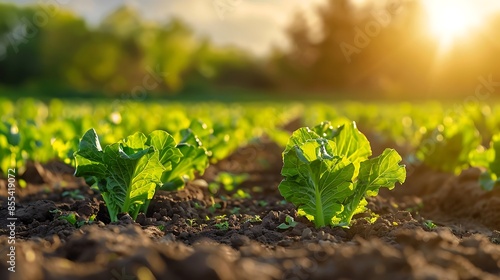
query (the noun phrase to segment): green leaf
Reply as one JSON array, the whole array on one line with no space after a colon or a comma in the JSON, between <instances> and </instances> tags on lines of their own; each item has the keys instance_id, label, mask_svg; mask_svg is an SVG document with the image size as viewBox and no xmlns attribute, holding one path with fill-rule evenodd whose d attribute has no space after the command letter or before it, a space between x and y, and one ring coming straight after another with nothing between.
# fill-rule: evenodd
<instances>
[{"instance_id":1,"label":"green leaf","mask_svg":"<svg viewBox=\"0 0 500 280\"><path fill-rule=\"evenodd\" d=\"M287 152L284 157L285 162L283 168L289 175L294 173L285 170L285 165L289 171L292 167L296 168L297 175L285 178L279 185L280 192L286 200L291 202L297 206L310 220L314 220L315 226L320 227L329 224L334 217L343 210L342 201L352 193L352 179L354 172L354 167L348 160L344 160L338 157L333 157L321 152L327 150L326 147L332 145L331 141L321 143L309 141L303 145Z\"/></svg>"},{"instance_id":2,"label":"green leaf","mask_svg":"<svg viewBox=\"0 0 500 280\"><path fill-rule=\"evenodd\" d=\"M291 226L285 223L282 223L276 227L279 229L281 229L285 230L291 227Z\"/></svg>"},{"instance_id":3,"label":"green leaf","mask_svg":"<svg viewBox=\"0 0 500 280\"><path fill-rule=\"evenodd\" d=\"M162 164L166 169L167 171L172 169L172 164L178 163L183 156L182 152L176 147L176 144L174 139L171 135L164 131L156 130L149 134L146 144L155 147L158 151L159 155L159 159Z\"/></svg>"},{"instance_id":4,"label":"green leaf","mask_svg":"<svg viewBox=\"0 0 500 280\"><path fill-rule=\"evenodd\" d=\"M65 220L69 222L70 224L75 225L76 225L77 221L75 213L70 213L66 215L62 215L58 217L58 219L63 220Z\"/></svg>"},{"instance_id":5,"label":"green leaf","mask_svg":"<svg viewBox=\"0 0 500 280\"><path fill-rule=\"evenodd\" d=\"M285 219L285 222L291 227L295 227L298 223L294 221L294 218L288 215L287 215Z\"/></svg>"},{"instance_id":6,"label":"green leaf","mask_svg":"<svg viewBox=\"0 0 500 280\"><path fill-rule=\"evenodd\" d=\"M163 165L159 161L158 154L152 146L132 154L127 154L120 143L116 143L105 148L104 156L104 160L107 164L108 177L106 187L103 191L108 199L106 202L108 207L113 209L117 212L127 212L135 210L147 200L152 199L157 184L160 184L160 179L164 169Z\"/></svg>"},{"instance_id":7,"label":"green leaf","mask_svg":"<svg viewBox=\"0 0 500 280\"><path fill-rule=\"evenodd\" d=\"M137 151L144 150L146 145L145 144L147 140L147 137L143 134L144 133L138 132L134 134L130 136L129 136L122 141L124 147L127 147L135 151Z\"/></svg>"},{"instance_id":8,"label":"green leaf","mask_svg":"<svg viewBox=\"0 0 500 280\"><path fill-rule=\"evenodd\" d=\"M161 180L162 184L160 189L172 191L181 188L185 185L186 181L194 178L196 172L198 172L201 176L208 165L208 157L204 148L200 146L196 146L185 143L179 143L177 146L180 151L183 155L179 162L172 164L172 169L163 173Z\"/></svg>"},{"instance_id":9,"label":"green leaf","mask_svg":"<svg viewBox=\"0 0 500 280\"><path fill-rule=\"evenodd\" d=\"M299 146L304 143L310 140L320 139L320 136L309 128L305 127L306 128L301 128L295 131L290 138L287 144L283 153L287 153L290 150L296 146Z\"/></svg>"},{"instance_id":10,"label":"green leaf","mask_svg":"<svg viewBox=\"0 0 500 280\"><path fill-rule=\"evenodd\" d=\"M82 157L92 162L97 162L102 163L102 149L96 131L93 129L89 129L84 135L80 141L79 148L77 154Z\"/></svg>"},{"instance_id":11,"label":"green leaf","mask_svg":"<svg viewBox=\"0 0 500 280\"><path fill-rule=\"evenodd\" d=\"M402 159L400 155L393 149L386 149L381 155L375 158L362 162L361 163L357 187L363 189L370 196L377 196L379 188L386 187L393 190L396 182L404 183L406 176L406 170L404 165L400 165L399 163Z\"/></svg>"},{"instance_id":12,"label":"green leaf","mask_svg":"<svg viewBox=\"0 0 500 280\"><path fill-rule=\"evenodd\" d=\"M372 155L370 144L365 135L360 132L357 128L355 122L351 122L353 123L346 124L339 127L336 135L332 138L336 145L335 155L345 157L350 161L354 163L358 163L367 159Z\"/></svg>"},{"instance_id":13,"label":"green leaf","mask_svg":"<svg viewBox=\"0 0 500 280\"><path fill-rule=\"evenodd\" d=\"M84 177L87 182L98 187L106 203L111 221L116 221L119 213L127 212L135 219L141 206L153 197L156 187L161 184L161 177L166 168L160 161L160 151L150 144L159 146L165 165L170 166L166 159L176 159L175 143L171 142L168 134L155 132L148 138L141 133L134 134L117 143L107 146L103 151L95 130L91 129L85 133L80 142L79 149L75 154L77 167L74 175Z\"/></svg>"}]
</instances>

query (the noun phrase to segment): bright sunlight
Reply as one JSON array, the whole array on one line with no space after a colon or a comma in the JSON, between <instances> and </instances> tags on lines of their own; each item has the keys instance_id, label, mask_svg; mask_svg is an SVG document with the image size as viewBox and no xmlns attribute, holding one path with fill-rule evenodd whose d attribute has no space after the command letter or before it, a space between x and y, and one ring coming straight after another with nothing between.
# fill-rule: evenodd
<instances>
[{"instance_id":1,"label":"bright sunlight","mask_svg":"<svg viewBox=\"0 0 500 280\"><path fill-rule=\"evenodd\" d=\"M424 3L428 17L428 22L430 30L434 36L438 39L441 47L446 48L450 47L457 39L465 37L473 28L479 26L484 12L480 10L469 1L457 1L443 0L439 1L427 0Z\"/></svg>"}]
</instances>

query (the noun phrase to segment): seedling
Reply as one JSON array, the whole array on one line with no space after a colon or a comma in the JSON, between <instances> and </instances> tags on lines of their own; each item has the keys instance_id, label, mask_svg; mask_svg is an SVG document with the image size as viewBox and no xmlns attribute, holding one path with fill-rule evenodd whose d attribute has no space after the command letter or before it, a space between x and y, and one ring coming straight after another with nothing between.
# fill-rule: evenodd
<instances>
[{"instance_id":1,"label":"seedling","mask_svg":"<svg viewBox=\"0 0 500 280\"><path fill-rule=\"evenodd\" d=\"M70 213L63 215L59 216L58 219L67 221L71 224L77 228L79 228L83 226L84 225L93 223L96 217L96 215L95 214L90 216L88 220L86 220L78 221L74 212L70 212Z\"/></svg>"},{"instance_id":2,"label":"seedling","mask_svg":"<svg viewBox=\"0 0 500 280\"><path fill-rule=\"evenodd\" d=\"M288 202L286 200L282 200L277 203L279 205L286 205Z\"/></svg>"},{"instance_id":3,"label":"seedling","mask_svg":"<svg viewBox=\"0 0 500 280\"><path fill-rule=\"evenodd\" d=\"M251 223L262 222L262 220L260 216L261 215L257 215L253 216L253 217L246 220L245 222L247 222L247 221Z\"/></svg>"},{"instance_id":4,"label":"seedling","mask_svg":"<svg viewBox=\"0 0 500 280\"><path fill-rule=\"evenodd\" d=\"M233 198L238 199L250 199L251 197L251 195L249 193L244 191L245 190L240 189L239 188L235 194L233 194Z\"/></svg>"},{"instance_id":5,"label":"seedling","mask_svg":"<svg viewBox=\"0 0 500 280\"><path fill-rule=\"evenodd\" d=\"M215 227L220 230L224 230L225 231L229 229L229 225L228 221L223 221L225 222L220 222L215 224Z\"/></svg>"},{"instance_id":6,"label":"seedling","mask_svg":"<svg viewBox=\"0 0 500 280\"><path fill-rule=\"evenodd\" d=\"M429 229L431 230L436 228L438 226L431 220L426 220L425 222L424 220L424 225Z\"/></svg>"},{"instance_id":7,"label":"seedling","mask_svg":"<svg viewBox=\"0 0 500 280\"><path fill-rule=\"evenodd\" d=\"M68 214L62 215L57 218L61 220L65 220L67 221L71 224L75 226L76 226L77 220L75 213L70 213Z\"/></svg>"},{"instance_id":8,"label":"seedling","mask_svg":"<svg viewBox=\"0 0 500 280\"><path fill-rule=\"evenodd\" d=\"M195 219L186 219L187 222L186 223L188 226L193 227L195 225L196 225Z\"/></svg>"},{"instance_id":9,"label":"seedling","mask_svg":"<svg viewBox=\"0 0 500 280\"><path fill-rule=\"evenodd\" d=\"M268 205L268 202L264 200L260 200L257 202L260 207L264 207Z\"/></svg>"},{"instance_id":10,"label":"seedling","mask_svg":"<svg viewBox=\"0 0 500 280\"><path fill-rule=\"evenodd\" d=\"M69 197L75 200L83 200L84 198L84 197L81 193L79 189L75 189L75 190L68 191L64 191L62 194L63 197Z\"/></svg>"},{"instance_id":11,"label":"seedling","mask_svg":"<svg viewBox=\"0 0 500 280\"><path fill-rule=\"evenodd\" d=\"M164 231L165 230L165 226L163 225L158 225L157 227L160 231Z\"/></svg>"},{"instance_id":12,"label":"seedling","mask_svg":"<svg viewBox=\"0 0 500 280\"><path fill-rule=\"evenodd\" d=\"M208 209L210 213L215 213L216 209L218 209L222 208L221 204L219 203L215 203L215 201L213 197L212 196L210 197L211 203L211 204L209 208Z\"/></svg>"},{"instance_id":13,"label":"seedling","mask_svg":"<svg viewBox=\"0 0 500 280\"><path fill-rule=\"evenodd\" d=\"M294 221L294 218L288 215L287 215L285 219L285 222L280 224L280 225L276 228L285 230L286 229L295 227L298 223Z\"/></svg>"},{"instance_id":14,"label":"seedling","mask_svg":"<svg viewBox=\"0 0 500 280\"><path fill-rule=\"evenodd\" d=\"M240 207L235 207L229 211L231 212L229 213L234 214L239 214L240 210Z\"/></svg>"},{"instance_id":15,"label":"seedling","mask_svg":"<svg viewBox=\"0 0 500 280\"><path fill-rule=\"evenodd\" d=\"M213 218L218 221L226 218L226 215L224 214L222 215L218 215Z\"/></svg>"},{"instance_id":16,"label":"seedling","mask_svg":"<svg viewBox=\"0 0 500 280\"><path fill-rule=\"evenodd\" d=\"M195 209L203 209L203 208L198 202L194 202L194 205Z\"/></svg>"}]
</instances>

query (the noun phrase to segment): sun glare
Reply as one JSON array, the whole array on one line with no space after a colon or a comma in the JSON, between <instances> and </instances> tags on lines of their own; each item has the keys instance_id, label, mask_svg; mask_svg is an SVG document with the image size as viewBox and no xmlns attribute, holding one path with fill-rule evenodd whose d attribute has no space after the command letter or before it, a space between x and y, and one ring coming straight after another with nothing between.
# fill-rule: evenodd
<instances>
[{"instance_id":1,"label":"sun glare","mask_svg":"<svg viewBox=\"0 0 500 280\"><path fill-rule=\"evenodd\" d=\"M424 2L428 18L428 23L430 31L439 41L442 47L448 47L458 39L464 37L475 27L480 24L481 15L471 2L442 0L438 1L432 0L426 0Z\"/></svg>"}]
</instances>

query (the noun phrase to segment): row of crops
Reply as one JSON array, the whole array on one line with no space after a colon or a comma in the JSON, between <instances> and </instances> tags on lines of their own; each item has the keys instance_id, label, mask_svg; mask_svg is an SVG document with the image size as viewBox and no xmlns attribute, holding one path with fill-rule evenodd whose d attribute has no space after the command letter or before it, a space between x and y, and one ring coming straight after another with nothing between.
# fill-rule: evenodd
<instances>
[{"instance_id":1,"label":"row of crops","mask_svg":"<svg viewBox=\"0 0 500 280\"><path fill-rule=\"evenodd\" d=\"M55 99L47 103L32 99L21 99L16 101L0 100L2 110L0 126L0 170L4 173L10 168L16 168L21 175L29 161L45 163L55 159L76 167L75 153L79 150L80 140L92 127L102 147L118 143L121 139L141 133L142 145L147 145L150 133L157 130L167 133L182 153L182 145L197 147L206 157L206 162L198 164L194 170L200 172L209 164L225 158L237 149L265 136L273 140L284 149L296 125L290 129L289 124L294 123L311 127L327 120L333 128L355 120L359 129L368 135L369 140L381 144L388 143L403 154L404 163L414 165L423 164L438 171L458 173L471 166L481 167L484 171L480 184L486 189L493 189L500 174L500 163L496 156L500 148L500 114L496 106L473 104L444 105L436 103L415 104L401 103L387 104L344 102L337 104L311 103L307 104L289 103L258 103L236 104L210 103L154 103L130 101L110 104L104 101L67 102Z\"/></svg>"}]
</instances>

